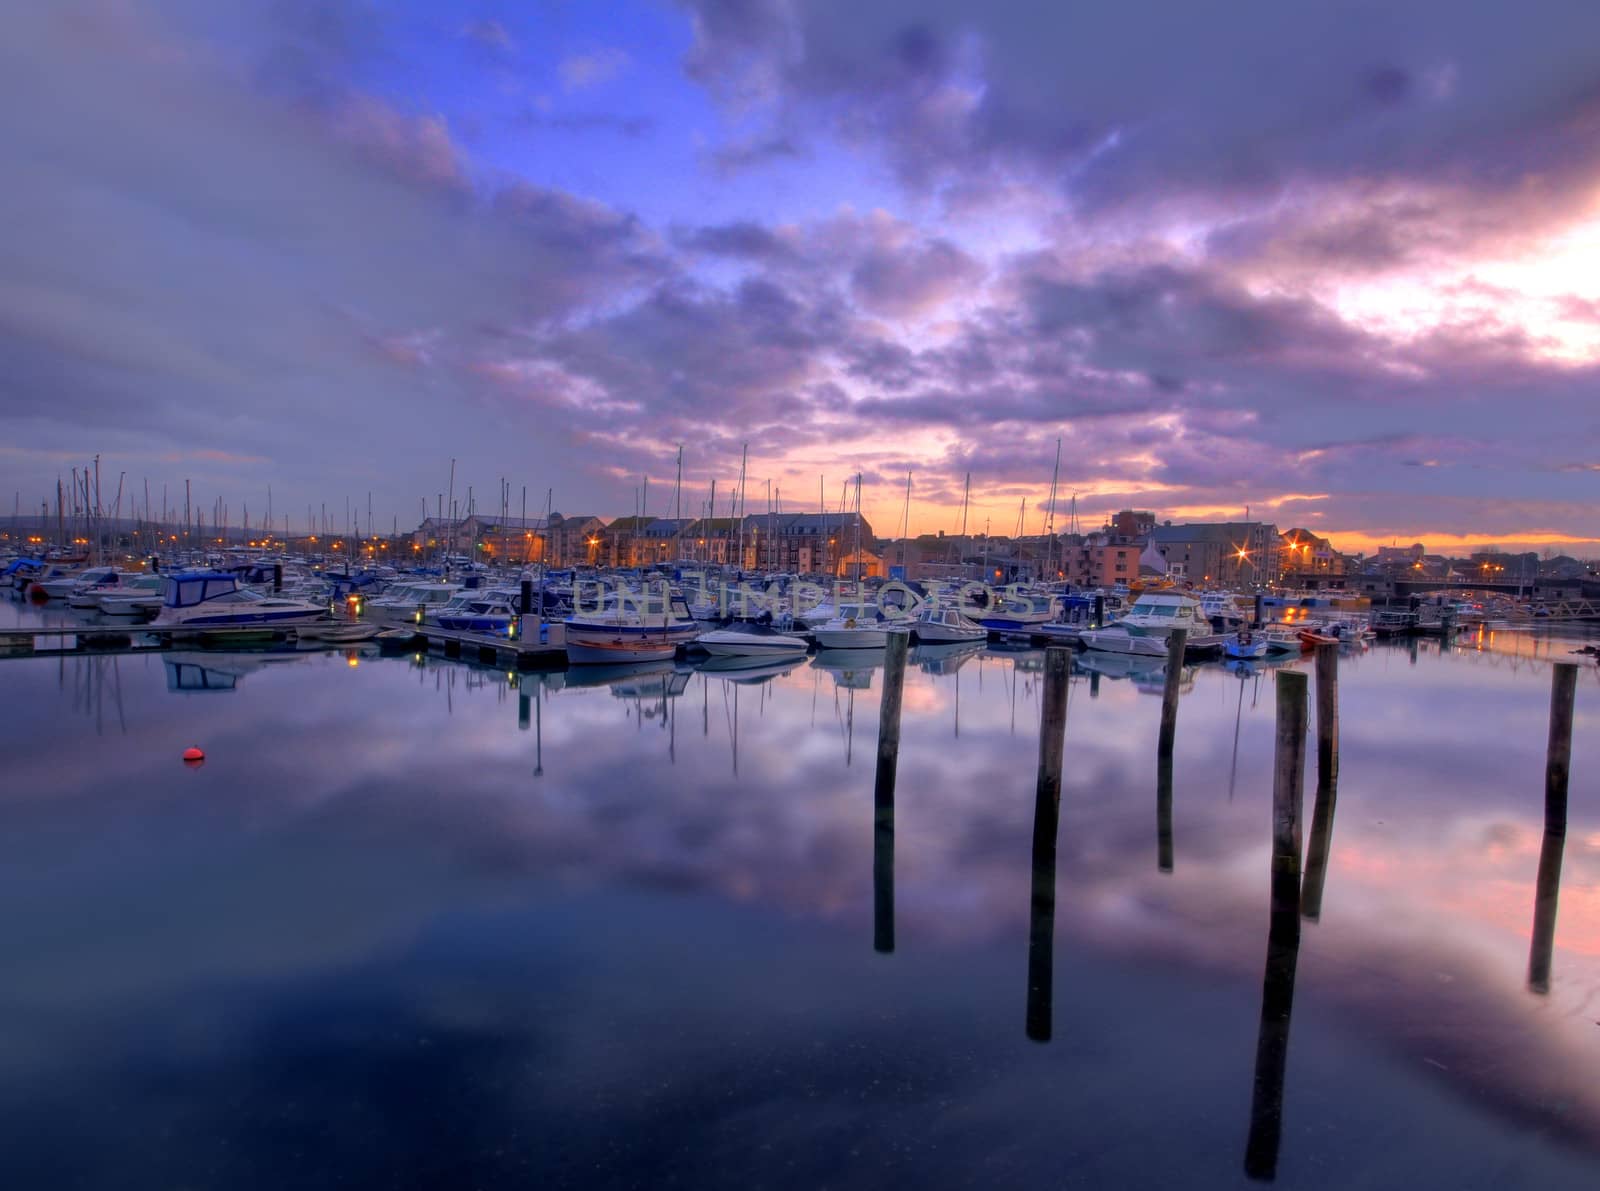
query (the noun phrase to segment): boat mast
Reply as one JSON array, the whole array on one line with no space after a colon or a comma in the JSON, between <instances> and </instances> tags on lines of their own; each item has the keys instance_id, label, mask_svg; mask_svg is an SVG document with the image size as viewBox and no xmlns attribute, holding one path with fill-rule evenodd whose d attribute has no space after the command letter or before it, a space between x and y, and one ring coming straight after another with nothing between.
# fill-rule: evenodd
<instances>
[{"instance_id":1,"label":"boat mast","mask_svg":"<svg viewBox=\"0 0 1600 1191\"><path fill-rule=\"evenodd\" d=\"M735 494L734 509L734 516L738 518L738 559L736 570L742 570L744 560L743 547L744 529L743 516L745 509L744 495L745 491L748 453L748 443L742 446L741 463L738 484L738 490Z\"/></svg>"},{"instance_id":2,"label":"boat mast","mask_svg":"<svg viewBox=\"0 0 1600 1191\"><path fill-rule=\"evenodd\" d=\"M968 547L967 538L967 531L970 495L970 470L965 475L960 538L958 563L964 571L964 555Z\"/></svg>"},{"instance_id":3,"label":"boat mast","mask_svg":"<svg viewBox=\"0 0 1600 1191\"><path fill-rule=\"evenodd\" d=\"M908 567L909 557L909 507L911 495L912 479L912 472L908 468L902 523L902 530L900 556L903 570Z\"/></svg>"},{"instance_id":4,"label":"boat mast","mask_svg":"<svg viewBox=\"0 0 1600 1191\"><path fill-rule=\"evenodd\" d=\"M1055 527L1054 522L1058 485L1061 448L1061 438L1057 437L1056 452L1049 494L1049 501L1045 524L1047 538L1046 545L1045 570L1047 575L1053 551Z\"/></svg>"},{"instance_id":5,"label":"boat mast","mask_svg":"<svg viewBox=\"0 0 1600 1191\"><path fill-rule=\"evenodd\" d=\"M827 566L828 523L824 492L825 477L819 473L819 511L820 523L819 550L821 554L822 564L814 569L820 573L826 573Z\"/></svg>"},{"instance_id":6,"label":"boat mast","mask_svg":"<svg viewBox=\"0 0 1600 1191\"><path fill-rule=\"evenodd\" d=\"M861 578L862 557L861 559L862 541L861 484L863 475L858 471L856 482L855 524L855 545L856 579L858 587L858 598Z\"/></svg>"}]
</instances>

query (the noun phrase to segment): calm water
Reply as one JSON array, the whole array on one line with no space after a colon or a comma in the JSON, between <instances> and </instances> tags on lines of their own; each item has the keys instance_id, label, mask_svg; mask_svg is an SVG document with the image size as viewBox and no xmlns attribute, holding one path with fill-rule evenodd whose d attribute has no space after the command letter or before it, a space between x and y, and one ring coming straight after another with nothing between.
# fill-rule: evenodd
<instances>
[{"instance_id":1,"label":"calm water","mask_svg":"<svg viewBox=\"0 0 1600 1191\"><path fill-rule=\"evenodd\" d=\"M634 675L517 676L414 656L187 653L99 659L1 661L0 912L0 1177L7 1187L225 1188L607 1186L1242 1186L1254 1119L1253 1167L1289 1187L1595 1187L1600 1166L1600 680L1585 661L1548 992L1528 987L1550 665L1570 644L1502 635L1483 652L1383 646L1342 661L1343 756L1318 920L1303 925L1292 989L1267 981L1273 1023L1291 1008L1278 1145L1271 1147L1271 1086L1255 1097L1267 951L1273 676L1206 667L1185 678L1168 824L1157 791L1158 678L1073 675L1052 924L1030 911L1041 654L918 657L909 671L891 855L874 833L873 766L882 671L826 655L773 677L664 670ZM197 771L178 761L190 743L209 754Z\"/></svg>"}]
</instances>

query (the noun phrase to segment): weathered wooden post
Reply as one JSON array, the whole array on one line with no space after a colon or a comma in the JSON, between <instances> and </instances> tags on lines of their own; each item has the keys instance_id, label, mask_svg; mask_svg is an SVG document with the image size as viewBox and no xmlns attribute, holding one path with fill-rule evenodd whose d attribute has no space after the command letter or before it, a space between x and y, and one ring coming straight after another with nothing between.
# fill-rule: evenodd
<instances>
[{"instance_id":1,"label":"weathered wooden post","mask_svg":"<svg viewBox=\"0 0 1600 1191\"><path fill-rule=\"evenodd\" d=\"M1315 655L1317 734L1318 744L1318 777L1319 787L1337 782L1339 736L1338 671L1340 647L1336 641L1317 644Z\"/></svg>"},{"instance_id":2,"label":"weathered wooden post","mask_svg":"<svg viewBox=\"0 0 1600 1191\"><path fill-rule=\"evenodd\" d=\"M1287 892L1297 904L1300 890L1298 881L1302 839L1303 784L1308 712L1306 675L1300 672L1283 669L1276 674L1277 706L1272 821L1272 870L1274 877L1274 905L1280 892ZM1276 877L1292 868L1295 879L1292 890L1285 884L1281 891Z\"/></svg>"},{"instance_id":3,"label":"weathered wooden post","mask_svg":"<svg viewBox=\"0 0 1600 1191\"><path fill-rule=\"evenodd\" d=\"M1307 687L1305 674L1281 670L1277 675L1277 724L1273 797L1270 923L1254 1076L1250 1124L1244 1165L1247 1176L1255 1180L1274 1179L1281 1140L1282 1101L1299 941L1301 815L1307 722Z\"/></svg>"},{"instance_id":4,"label":"weathered wooden post","mask_svg":"<svg viewBox=\"0 0 1600 1191\"><path fill-rule=\"evenodd\" d=\"M1553 668L1550 720L1548 734L1545 791L1545 815L1547 831L1554 820L1560 822L1559 831L1564 835L1565 829L1576 687L1578 668L1575 663L1556 663Z\"/></svg>"},{"instance_id":5,"label":"weathered wooden post","mask_svg":"<svg viewBox=\"0 0 1600 1191\"><path fill-rule=\"evenodd\" d=\"M272 589L274 593L281 593L283 589L283 564L280 562L273 564L272 575Z\"/></svg>"},{"instance_id":6,"label":"weathered wooden post","mask_svg":"<svg viewBox=\"0 0 1600 1191\"><path fill-rule=\"evenodd\" d=\"M1164 681L1158 753L1170 754L1174 746L1179 689L1187 640L1187 629L1173 629L1168 636L1168 652Z\"/></svg>"},{"instance_id":7,"label":"weathered wooden post","mask_svg":"<svg viewBox=\"0 0 1600 1191\"><path fill-rule=\"evenodd\" d=\"M1301 913L1309 921L1319 921L1331 845L1331 834L1336 806L1339 756L1338 661L1340 646L1336 643L1322 643L1316 647L1316 710L1318 749L1318 779L1306 852L1305 867L1301 890Z\"/></svg>"},{"instance_id":8,"label":"weathered wooden post","mask_svg":"<svg viewBox=\"0 0 1600 1191\"><path fill-rule=\"evenodd\" d=\"M1528 974L1528 988L1539 995L1548 994L1566 829L1572 731L1578 667L1572 663L1557 663L1553 668L1552 689L1545 783L1544 829L1536 881L1536 895Z\"/></svg>"},{"instance_id":9,"label":"weathered wooden post","mask_svg":"<svg viewBox=\"0 0 1600 1191\"><path fill-rule=\"evenodd\" d=\"M1264 622L1264 593L1257 591L1254 597L1253 607L1252 628L1260 629Z\"/></svg>"},{"instance_id":10,"label":"weathered wooden post","mask_svg":"<svg viewBox=\"0 0 1600 1191\"><path fill-rule=\"evenodd\" d=\"M874 795L874 950L886 954L894 951L894 804L904 679L909 639L909 633L892 631L888 634L884 685L880 707L878 748Z\"/></svg>"},{"instance_id":11,"label":"weathered wooden post","mask_svg":"<svg viewBox=\"0 0 1600 1191\"><path fill-rule=\"evenodd\" d=\"M1058 822L1071 657L1069 649L1057 646L1046 651L1033 834L1027 1000L1025 1029L1028 1039L1048 1042L1052 1036L1053 1000L1053 940Z\"/></svg>"},{"instance_id":12,"label":"weathered wooden post","mask_svg":"<svg viewBox=\"0 0 1600 1191\"><path fill-rule=\"evenodd\" d=\"M1093 611L1093 628L1099 628L1104 627L1104 616L1105 600L1103 594L1098 593L1094 596Z\"/></svg>"}]
</instances>

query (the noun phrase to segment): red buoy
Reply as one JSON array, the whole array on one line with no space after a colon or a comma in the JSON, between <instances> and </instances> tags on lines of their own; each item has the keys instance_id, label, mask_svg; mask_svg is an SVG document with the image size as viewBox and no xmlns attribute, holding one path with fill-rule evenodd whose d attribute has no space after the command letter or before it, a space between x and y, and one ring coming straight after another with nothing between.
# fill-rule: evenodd
<instances>
[{"instance_id":1,"label":"red buoy","mask_svg":"<svg viewBox=\"0 0 1600 1191\"><path fill-rule=\"evenodd\" d=\"M191 747L184 750L182 757L183 763L189 768L197 768L204 764L205 756L204 751L197 747Z\"/></svg>"}]
</instances>

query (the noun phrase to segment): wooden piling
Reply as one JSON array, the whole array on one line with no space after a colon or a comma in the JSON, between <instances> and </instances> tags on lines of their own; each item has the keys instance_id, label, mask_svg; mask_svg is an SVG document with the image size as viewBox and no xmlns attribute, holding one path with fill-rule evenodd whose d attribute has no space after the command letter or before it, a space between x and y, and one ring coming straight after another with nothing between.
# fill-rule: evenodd
<instances>
[{"instance_id":1,"label":"wooden piling","mask_svg":"<svg viewBox=\"0 0 1600 1191\"><path fill-rule=\"evenodd\" d=\"M1244 1166L1249 1179L1269 1181L1275 1178L1282 1133L1282 1103L1299 943L1301 818L1308 710L1305 674L1283 670L1277 673L1277 722L1272 823L1270 924L1252 1094L1251 1116Z\"/></svg>"},{"instance_id":2,"label":"wooden piling","mask_svg":"<svg viewBox=\"0 0 1600 1191\"><path fill-rule=\"evenodd\" d=\"M1317 644L1315 655L1317 736L1318 742L1318 776L1319 788L1337 781L1339 733L1338 685L1338 669L1340 646L1336 641Z\"/></svg>"},{"instance_id":3,"label":"wooden piling","mask_svg":"<svg viewBox=\"0 0 1600 1191\"><path fill-rule=\"evenodd\" d=\"M1093 599L1093 627L1097 629L1104 627L1104 615L1105 599L1103 594L1097 593Z\"/></svg>"},{"instance_id":4,"label":"wooden piling","mask_svg":"<svg viewBox=\"0 0 1600 1191\"><path fill-rule=\"evenodd\" d=\"M1545 792L1545 814L1547 831L1553 821L1558 822L1560 833L1565 834L1567 798L1569 780L1575 697L1578 668L1576 664L1563 662L1554 664L1547 752Z\"/></svg>"},{"instance_id":5,"label":"wooden piling","mask_svg":"<svg viewBox=\"0 0 1600 1191\"><path fill-rule=\"evenodd\" d=\"M874 949L883 954L893 953L895 942L894 901L894 804L904 679L910 634L892 630L888 635L884 684L880 706L878 747L874 794Z\"/></svg>"},{"instance_id":6,"label":"wooden piling","mask_svg":"<svg viewBox=\"0 0 1600 1191\"><path fill-rule=\"evenodd\" d=\"M1032 847L1032 863L1027 996L1025 1028L1027 1038L1044 1043L1052 1037L1053 1001L1053 941L1058 823L1071 654L1065 647L1050 647L1046 653Z\"/></svg>"},{"instance_id":7,"label":"wooden piling","mask_svg":"<svg viewBox=\"0 0 1600 1191\"><path fill-rule=\"evenodd\" d=\"M1166 664L1162 703L1158 754L1170 754L1174 745L1179 689L1187 640L1187 629L1173 629L1168 636L1168 654Z\"/></svg>"},{"instance_id":8,"label":"wooden piling","mask_svg":"<svg viewBox=\"0 0 1600 1191\"><path fill-rule=\"evenodd\" d=\"M1528 974L1528 988L1542 996L1549 991L1554 939L1566 829L1571 747L1578 666L1572 663L1556 663L1553 670L1545 781L1544 829L1536 881L1536 892Z\"/></svg>"},{"instance_id":9,"label":"wooden piling","mask_svg":"<svg viewBox=\"0 0 1600 1191\"><path fill-rule=\"evenodd\" d=\"M1306 675L1298 671L1282 670L1276 673L1277 712L1272 818L1272 871L1274 876L1291 869L1295 880L1293 898L1298 912L1298 884L1302 839L1303 786L1308 712ZM1274 882L1275 900L1278 891Z\"/></svg>"}]
</instances>

